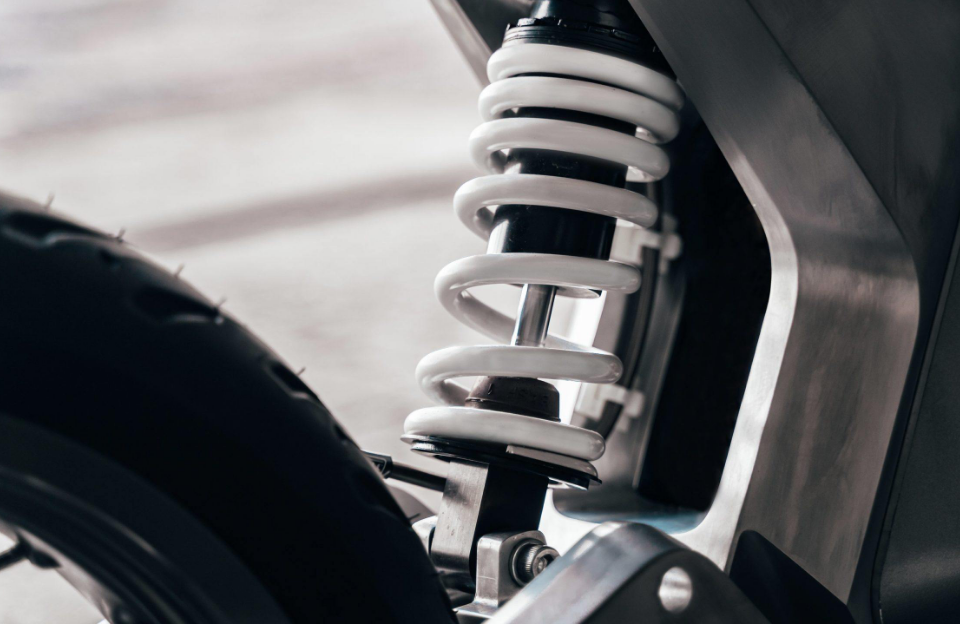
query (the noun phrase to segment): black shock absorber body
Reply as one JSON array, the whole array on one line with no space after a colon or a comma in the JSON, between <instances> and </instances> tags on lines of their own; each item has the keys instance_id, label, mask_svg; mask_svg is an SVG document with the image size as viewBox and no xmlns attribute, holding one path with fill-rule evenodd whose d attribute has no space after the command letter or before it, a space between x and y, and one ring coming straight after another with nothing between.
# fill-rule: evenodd
<instances>
[{"instance_id":1,"label":"black shock absorber body","mask_svg":"<svg viewBox=\"0 0 960 624\"><path fill-rule=\"evenodd\" d=\"M653 42L626 0L577 1L573 0L541 0L534 5L531 17L521 20L505 34L504 47L533 43L584 48L610 55L627 57L661 69L664 64ZM488 252L538 252L604 259L609 257L615 225L614 218L589 213L542 206L509 205L499 207L495 216L495 226L489 240ZM627 168L619 163L548 150L518 149L507 155L505 172L528 173L580 179L620 187L625 186ZM519 108L515 116L556 119L598 126L633 135L637 127L618 120L582 112L555 108Z\"/></svg>"}]
</instances>

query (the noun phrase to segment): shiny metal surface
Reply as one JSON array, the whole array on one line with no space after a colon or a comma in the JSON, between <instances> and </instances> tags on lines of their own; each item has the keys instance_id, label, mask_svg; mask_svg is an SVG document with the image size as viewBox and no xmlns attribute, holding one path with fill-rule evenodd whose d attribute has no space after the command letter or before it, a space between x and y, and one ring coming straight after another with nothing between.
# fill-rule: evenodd
<instances>
[{"instance_id":1,"label":"shiny metal surface","mask_svg":"<svg viewBox=\"0 0 960 624\"><path fill-rule=\"evenodd\" d=\"M544 544L528 543L515 548L510 558L510 570L513 580L523 587L547 569L545 568L560 556L557 550Z\"/></svg>"},{"instance_id":2,"label":"shiny metal surface","mask_svg":"<svg viewBox=\"0 0 960 624\"><path fill-rule=\"evenodd\" d=\"M716 501L699 527L676 537L726 567L740 532L749 529L759 532L843 601L850 598L906 381L919 324L919 292L914 262L893 219L776 41L748 3L740 0L721 3L693 0L646 0L633 3L707 124L761 218L771 250L773 275L770 301Z\"/></svg>"},{"instance_id":3,"label":"shiny metal surface","mask_svg":"<svg viewBox=\"0 0 960 624\"><path fill-rule=\"evenodd\" d=\"M956 239L960 193L960 4L871 0L867 2L752 0L751 4L777 40L895 220L915 260L921 295L920 335L912 376L919 383L915 398L903 401L897 429L905 429L901 452L897 433L885 478L891 482L889 500L876 510L876 521L868 536L878 543L876 556L866 554L861 592L869 593L875 613L886 624L955 621L958 607L956 587L960 586L960 541L955 526L960 499L956 485L960 467L957 430L956 364L951 354L960 318L952 311L949 258Z\"/></svg>"},{"instance_id":4,"label":"shiny metal surface","mask_svg":"<svg viewBox=\"0 0 960 624\"><path fill-rule=\"evenodd\" d=\"M587 474L594 478L598 478L598 473L595 467L589 462L572 457L555 453L551 453L536 449L509 444L506 448L506 453L564 467Z\"/></svg>"},{"instance_id":5,"label":"shiny metal surface","mask_svg":"<svg viewBox=\"0 0 960 624\"><path fill-rule=\"evenodd\" d=\"M482 580L478 575L477 561L482 538L493 533L508 531L516 533L530 530L538 524L547 487L547 478L516 471L499 466L455 460L449 464L446 484L430 546L430 557L439 572L445 576L446 585L471 593Z\"/></svg>"},{"instance_id":6,"label":"shiny metal surface","mask_svg":"<svg viewBox=\"0 0 960 624\"><path fill-rule=\"evenodd\" d=\"M531 346L538 347L543 346L547 336L553 306L557 291L557 287L551 286L525 284L522 290L515 327L510 343L516 346Z\"/></svg>"},{"instance_id":7,"label":"shiny metal surface","mask_svg":"<svg viewBox=\"0 0 960 624\"><path fill-rule=\"evenodd\" d=\"M553 563L500 610L491 622L501 624L621 624L628 622L686 624L760 624L767 621L725 575L707 559L685 547L648 525L610 522L599 526L581 540L565 555Z\"/></svg>"},{"instance_id":8,"label":"shiny metal surface","mask_svg":"<svg viewBox=\"0 0 960 624\"><path fill-rule=\"evenodd\" d=\"M480 538L477 547L477 568L476 593L473 602L458 609L457 614L461 621L482 621L495 615L499 608L518 593L526 583L518 580L514 567L517 563L516 555L527 546L537 547L544 546L545 536L538 531L524 531L522 532L501 532L489 534Z\"/></svg>"},{"instance_id":9,"label":"shiny metal surface","mask_svg":"<svg viewBox=\"0 0 960 624\"><path fill-rule=\"evenodd\" d=\"M528 15L534 0L430 0L442 22L460 49L465 58L482 84L487 84L486 63L491 53L500 47L504 31L508 24Z\"/></svg>"},{"instance_id":10,"label":"shiny metal surface","mask_svg":"<svg viewBox=\"0 0 960 624\"><path fill-rule=\"evenodd\" d=\"M660 601L666 611L673 614L682 613L689 605L693 597L693 583L689 574L682 568L678 566L669 569L663 575L658 593Z\"/></svg>"}]
</instances>

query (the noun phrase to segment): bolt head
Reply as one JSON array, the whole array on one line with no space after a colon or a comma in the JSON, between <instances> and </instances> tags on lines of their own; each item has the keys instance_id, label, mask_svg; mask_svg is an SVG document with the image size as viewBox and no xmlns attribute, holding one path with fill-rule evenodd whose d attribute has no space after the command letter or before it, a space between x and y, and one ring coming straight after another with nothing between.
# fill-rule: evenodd
<instances>
[{"instance_id":1,"label":"bolt head","mask_svg":"<svg viewBox=\"0 0 960 624\"><path fill-rule=\"evenodd\" d=\"M545 570L550 563L560 556L557 550L544 544L534 543L527 543L519 546L517 555L514 559L513 577L521 585L526 585Z\"/></svg>"}]
</instances>

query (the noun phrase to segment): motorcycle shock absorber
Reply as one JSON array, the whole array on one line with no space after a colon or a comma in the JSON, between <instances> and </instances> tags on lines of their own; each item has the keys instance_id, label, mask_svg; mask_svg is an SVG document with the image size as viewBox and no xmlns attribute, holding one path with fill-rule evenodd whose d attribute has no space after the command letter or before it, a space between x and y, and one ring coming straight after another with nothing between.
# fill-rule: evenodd
<instances>
[{"instance_id":1,"label":"motorcycle shock absorber","mask_svg":"<svg viewBox=\"0 0 960 624\"><path fill-rule=\"evenodd\" d=\"M598 433L559 422L559 393L544 379L613 384L623 368L616 356L551 335L548 330L555 297L596 297L602 291L635 292L641 285L637 268L609 260L613 233L618 218L645 228L655 224L659 209L648 197L626 188L628 174L642 181L657 181L669 172L669 158L660 146L679 132L683 94L627 0L539 0L529 17L508 28L501 48L490 57L487 68L490 84L481 93L479 107L483 122L470 136L469 147L474 162L489 174L462 185L454 199L455 213L467 228L488 241L487 254L460 259L443 268L435 281L435 292L445 309L461 322L506 345L453 346L427 355L415 372L423 391L441 405L415 411L405 420L404 437L416 450L451 462L431 549L432 561L457 587L471 589L477 539L490 532L533 529L537 527L549 482L585 488L599 476L590 462L602 456L605 441ZM471 294L469 289L496 283L523 287L516 319L503 315ZM456 383L454 378L480 377L471 390Z\"/></svg>"}]
</instances>

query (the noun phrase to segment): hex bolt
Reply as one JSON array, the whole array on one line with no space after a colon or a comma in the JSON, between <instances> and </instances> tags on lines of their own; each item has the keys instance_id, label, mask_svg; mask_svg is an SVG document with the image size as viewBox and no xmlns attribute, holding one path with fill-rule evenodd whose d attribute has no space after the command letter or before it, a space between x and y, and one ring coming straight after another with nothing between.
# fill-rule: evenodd
<instances>
[{"instance_id":1,"label":"hex bolt","mask_svg":"<svg viewBox=\"0 0 960 624\"><path fill-rule=\"evenodd\" d=\"M549 564L560 556L557 550L544 544L533 542L528 542L519 545L515 551L512 559L511 572L514 580L523 587L544 571Z\"/></svg>"}]
</instances>

